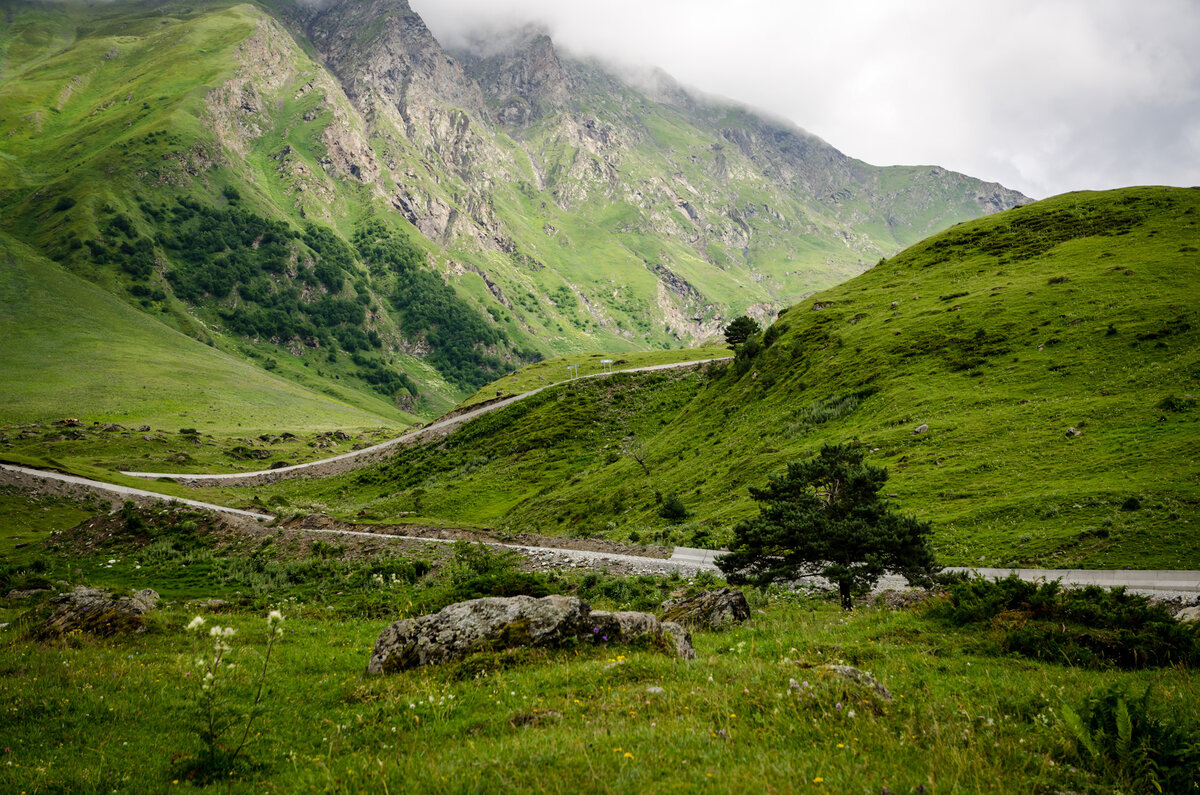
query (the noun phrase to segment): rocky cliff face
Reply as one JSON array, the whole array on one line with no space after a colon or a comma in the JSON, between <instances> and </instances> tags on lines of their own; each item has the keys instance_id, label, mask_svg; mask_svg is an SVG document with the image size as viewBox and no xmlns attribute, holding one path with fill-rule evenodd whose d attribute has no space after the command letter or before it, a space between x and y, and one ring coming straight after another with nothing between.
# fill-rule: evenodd
<instances>
[{"instance_id":1,"label":"rocky cliff face","mask_svg":"<svg viewBox=\"0 0 1200 795\"><path fill-rule=\"evenodd\" d=\"M859 162L793 125L688 91L662 72L620 75L601 64L570 58L559 51L544 30L527 26L450 53L443 49L405 0L339 0L315 10L298 10L299 24L366 124L366 139L389 141L392 151L376 159L360 147L329 142L343 168L388 194L389 204L430 238L468 258L496 251L505 259L472 263L492 294L535 294L565 286L587 308L586 317L571 317L555 304L543 306L540 321L557 327L563 320L590 335L599 331L648 342L661 337L649 328L669 329L667 339L696 342L751 306L767 317L800 296L853 274L901 247L954 222L1023 203L1025 196L940 169L882 169ZM613 281L638 284L634 294L614 299ZM531 329L537 325L518 302L512 309Z\"/></svg>"}]
</instances>

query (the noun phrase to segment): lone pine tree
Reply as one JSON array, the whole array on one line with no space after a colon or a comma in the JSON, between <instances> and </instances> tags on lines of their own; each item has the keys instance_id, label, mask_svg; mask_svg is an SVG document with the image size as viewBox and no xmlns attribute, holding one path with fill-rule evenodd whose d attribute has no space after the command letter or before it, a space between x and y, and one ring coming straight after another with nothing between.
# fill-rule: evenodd
<instances>
[{"instance_id":1,"label":"lone pine tree","mask_svg":"<svg viewBox=\"0 0 1200 795\"><path fill-rule=\"evenodd\" d=\"M789 463L784 474L770 477L766 488L750 488L751 495L760 505L760 515L736 525L731 552L716 561L730 582L764 585L776 581L791 581L803 576L820 575L838 587L843 608L850 609L854 596L868 592L885 572L896 572L910 579L926 578L938 569L930 541L931 526L914 518L893 513L878 493L888 478L886 469L866 464L860 444L826 445L810 460Z\"/></svg>"}]
</instances>

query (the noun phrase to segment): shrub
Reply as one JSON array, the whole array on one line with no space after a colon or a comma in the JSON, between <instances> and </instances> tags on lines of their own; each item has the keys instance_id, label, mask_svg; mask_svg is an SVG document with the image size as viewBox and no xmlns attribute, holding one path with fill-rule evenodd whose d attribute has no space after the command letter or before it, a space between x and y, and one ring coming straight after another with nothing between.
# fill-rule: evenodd
<instances>
[{"instance_id":1,"label":"shrub","mask_svg":"<svg viewBox=\"0 0 1200 795\"><path fill-rule=\"evenodd\" d=\"M1139 696L1131 696L1122 685L1114 684L1105 689L1091 693L1077 709L1065 704L1061 708L1066 757L1102 775L1108 776L1139 792L1193 792L1200 773L1200 746L1193 742L1198 726L1179 726L1175 721L1155 717L1152 713L1150 686Z\"/></svg>"},{"instance_id":2,"label":"shrub","mask_svg":"<svg viewBox=\"0 0 1200 795\"><path fill-rule=\"evenodd\" d=\"M689 515L688 510L680 498L676 494L672 493L664 497L658 511L659 515L663 518L673 522L678 522L686 520Z\"/></svg>"},{"instance_id":3,"label":"shrub","mask_svg":"<svg viewBox=\"0 0 1200 795\"><path fill-rule=\"evenodd\" d=\"M949 598L932 607L929 614L959 626L990 624L980 637L987 637L1004 653L1069 664L1100 667L1110 665L1128 668L1177 664L1194 664L1200 660L1200 633L1194 625L1178 623L1163 606L1151 603L1148 598L1117 588L1110 591L1093 585L1079 590L1063 590L1058 582L1040 583L1024 582L1014 575L1002 580L973 579L950 587Z\"/></svg>"},{"instance_id":4,"label":"shrub","mask_svg":"<svg viewBox=\"0 0 1200 795\"><path fill-rule=\"evenodd\" d=\"M445 603L490 596L504 596L527 595L540 597L548 595L552 590L543 576L519 570L521 556L512 550L494 551L484 543L455 542L455 551L445 574L448 587L445 596Z\"/></svg>"},{"instance_id":5,"label":"shrub","mask_svg":"<svg viewBox=\"0 0 1200 795\"><path fill-rule=\"evenodd\" d=\"M311 555L316 558L325 559L334 559L339 558L347 550L344 545L328 543L322 540L317 540L313 542L311 549Z\"/></svg>"}]
</instances>

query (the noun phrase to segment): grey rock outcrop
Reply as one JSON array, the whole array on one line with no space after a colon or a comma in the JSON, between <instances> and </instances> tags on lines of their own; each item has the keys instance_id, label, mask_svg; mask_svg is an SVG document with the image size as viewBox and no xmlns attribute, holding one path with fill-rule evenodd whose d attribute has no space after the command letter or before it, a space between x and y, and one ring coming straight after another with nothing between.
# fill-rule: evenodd
<instances>
[{"instance_id":1,"label":"grey rock outcrop","mask_svg":"<svg viewBox=\"0 0 1200 795\"><path fill-rule=\"evenodd\" d=\"M33 627L30 634L34 639L47 640L61 637L75 631L102 637L118 634L143 631L145 627L143 616L157 606L160 596L151 589L136 591L130 596L115 596L101 589L78 585L73 591L53 598L49 604L55 609L49 616Z\"/></svg>"},{"instance_id":2,"label":"grey rock outcrop","mask_svg":"<svg viewBox=\"0 0 1200 795\"><path fill-rule=\"evenodd\" d=\"M661 607L663 621L675 622L692 628L708 630L719 630L734 624L744 622L750 618L750 610L744 595L740 590L729 588L722 588L717 590L705 591L691 597L669 600L663 603Z\"/></svg>"},{"instance_id":3,"label":"grey rock outcrop","mask_svg":"<svg viewBox=\"0 0 1200 795\"><path fill-rule=\"evenodd\" d=\"M368 674L383 674L460 659L471 652L527 646L538 647L558 647L580 642L630 643L645 638L686 658L695 658L689 635L681 626L660 622L648 614L592 612L589 605L578 598L554 595L540 598L526 596L481 598L453 604L436 613L396 622L384 629L378 638L367 667Z\"/></svg>"},{"instance_id":4,"label":"grey rock outcrop","mask_svg":"<svg viewBox=\"0 0 1200 795\"><path fill-rule=\"evenodd\" d=\"M665 651L672 651L678 656L685 659L694 659L696 655L688 631L677 623L660 620L649 614L629 611L613 612L596 611L590 613L591 632L594 640L598 638L603 642L628 644L646 642Z\"/></svg>"}]
</instances>

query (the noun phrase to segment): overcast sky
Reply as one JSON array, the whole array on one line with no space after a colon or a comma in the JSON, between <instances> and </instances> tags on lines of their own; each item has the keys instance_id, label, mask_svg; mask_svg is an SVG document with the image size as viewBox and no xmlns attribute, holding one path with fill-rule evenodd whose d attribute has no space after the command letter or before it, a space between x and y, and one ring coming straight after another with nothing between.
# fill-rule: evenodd
<instances>
[{"instance_id":1,"label":"overcast sky","mask_svg":"<svg viewBox=\"0 0 1200 795\"><path fill-rule=\"evenodd\" d=\"M544 22L559 45L568 51L661 68L688 86L734 99L790 119L847 154L877 165L935 164L1001 183L1037 198L1077 189L1102 189L1138 184L1200 185L1200 0L829 0L409 0L439 39L448 46L482 27L508 27L528 21Z\"/></svg>"}]
</instances>

